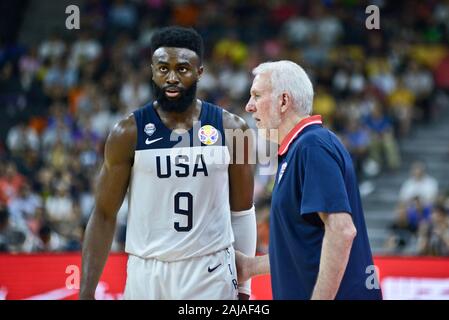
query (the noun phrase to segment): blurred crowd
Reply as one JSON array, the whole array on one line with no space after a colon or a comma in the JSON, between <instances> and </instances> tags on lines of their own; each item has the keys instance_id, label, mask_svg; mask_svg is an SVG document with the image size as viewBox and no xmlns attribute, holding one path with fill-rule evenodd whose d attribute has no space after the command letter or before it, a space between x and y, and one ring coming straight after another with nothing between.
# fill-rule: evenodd
<instances>
[{"instance_id":1,"label":"blurred crowd","mask_svg":"<svg viewBox=\"0 0 449 320\"><path fill-rule=\"evenodd\" d=\"M401 253L436 256L449 256L449 221L448 217L449 199L449 192L440 190L437 179L429 174L426 170L425 164L421 162L416 162L412 164L409 178L403 182L399 191L399 198L395 214L395 218L390 227L391 234L386 243L386 247L390 252L397 253Z\"/></svg>"},{"instance_id":2,"label":"blurred crowd","mask_svg":"<svg viewBox=\"0 0 449 320\"><path fill-rule=\"evenodd\" d=\"M432 1L374 1L381 10L380 30L366 30L366 1L241 1L85 0L81 10L81 29L68 32L55 31L34 47L25 43L0 44L0 106L2 111L0 137L0 251L14 252L59 251L80 250L84 229L94 204L93 191L96 176L102 162L104 142L109 131L119 119L152 99L149 41L155 29L168 25L192 26L203 36L205 44L205 73L198 85L198 97L217 104L245 118L252 127L253 121L244 111L252 79L251 70L263 61L285 59L293 60L305 68L315 87L314 113L323 115L325 125L336 131L351 153L360 180L396 170L402 165L398 145L401 139L410 135L416 123L432 123L449 97L449 3ZM398 249L409 238L401 232L410 227L419 239L420 253L449 255L448 197L440 196L437 183L424 174L424 169L417 165L410 181L404 183L395 231L389 245ZM259 252L267 251L270 194L273 181L269 176L257 175L255 195L258 216ZM124 250L127 204L125 200L119 214L113 250ZM415 179L420 175L425 177L426 200L421 199Z\"/></svg>"}]
</instances>

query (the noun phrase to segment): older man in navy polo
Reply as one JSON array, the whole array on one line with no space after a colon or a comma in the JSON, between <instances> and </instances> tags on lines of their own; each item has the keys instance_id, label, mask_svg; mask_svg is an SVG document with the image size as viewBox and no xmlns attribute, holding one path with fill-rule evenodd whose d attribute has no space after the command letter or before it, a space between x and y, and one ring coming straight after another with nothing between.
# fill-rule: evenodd
<instances>
[{"instance_id":1,"label":"older man in navy polo","mask_svg":"<svg viewBox=\"0 0 449 320\"><path fill-rule=\"evenodd\" d=\"M335 134L323 127L320 115L312 116L313 88L308 76L301 67L289 60L261 64L252 71L255 76L246 110L251 113L259 129L267 129L267 138L280 144L278 155L278 167L271 203L269 255L250 258L238 253L237 257L239 280L260 274L271 272L273 299L383 299L374 270L372 255L369 243L357 181L350 155Z\"/></svg>"}]
</instances>

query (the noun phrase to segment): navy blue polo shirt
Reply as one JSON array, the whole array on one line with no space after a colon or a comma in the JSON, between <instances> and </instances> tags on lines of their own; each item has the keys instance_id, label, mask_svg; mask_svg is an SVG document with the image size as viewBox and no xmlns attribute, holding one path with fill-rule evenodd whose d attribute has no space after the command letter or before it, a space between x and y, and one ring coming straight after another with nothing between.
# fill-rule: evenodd
<instances>
[{"instance_id":1,"label":"navy blue polo shirt","mask_svg":"<svg viewBox=\"0 0 449 320\"><path fill-rule=\"evenodd\" d=\"M273 299L310 299L318 276L322 243L324 235L324 225L317 212L322 212L330 214L341 212L349 213L357 230L357 234L353 242L347 267L335 299L381 299L381 290L375 288L373 277L373 261L367 233L357 181L350 155L335 134L322 126L321 115L308 117L299 122L283 141L278 152L278 168L272 198L270 221L270 235L269 254L273 295Z\"/></svg>"}]
</instances>

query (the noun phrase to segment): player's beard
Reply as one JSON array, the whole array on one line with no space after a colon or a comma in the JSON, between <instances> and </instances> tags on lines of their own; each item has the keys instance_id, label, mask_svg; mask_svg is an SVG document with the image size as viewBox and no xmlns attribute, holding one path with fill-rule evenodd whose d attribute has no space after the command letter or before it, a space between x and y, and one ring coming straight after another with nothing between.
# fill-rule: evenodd
<instances>
[{"instance_id":1,"label":"player's beard","mask_svg":"<svg viewBox=\"0 0 449 320\"><path fill-rule=\"evenodd\" d=\"M187 110L194 100L196 96L197 84L196 82L186 89L180 89L180 93L178 98L174 99L170 99L165 95L165 91L161 88L153 81L151 81L153 94L156 100L163 111L170 112L174 112L181 113Z\"/></svg>"}]
</instances>

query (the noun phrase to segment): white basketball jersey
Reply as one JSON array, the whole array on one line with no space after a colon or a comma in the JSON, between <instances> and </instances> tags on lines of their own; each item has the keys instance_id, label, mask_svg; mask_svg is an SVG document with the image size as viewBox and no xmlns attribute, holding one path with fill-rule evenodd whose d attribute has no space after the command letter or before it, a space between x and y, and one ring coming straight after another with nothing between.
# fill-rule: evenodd
<instances>
[{"instance_id":1,"label":"white basketball jersey","mask_svg":"<svg viewBox=\"0 0 449 320\"><path fill-rule=\"evenodd\" d=\"M230 246L234 241L231 223L231 217L229 201L229 185L228 170L230 155L224 140L224 132L222 122L222 109L209 103L203 102L199 122L190 130L182 135L175 134L164 125L153 108L152 103L134 112L138 133L138 139L134 159L129 190L129 208L126 237L126 252L143 258L153 258L164 261L174 261L213 253Z\"/></svg>"}]
</instances>

